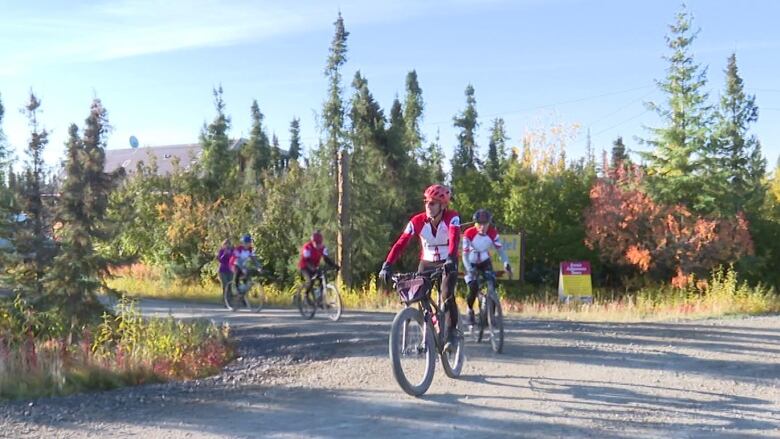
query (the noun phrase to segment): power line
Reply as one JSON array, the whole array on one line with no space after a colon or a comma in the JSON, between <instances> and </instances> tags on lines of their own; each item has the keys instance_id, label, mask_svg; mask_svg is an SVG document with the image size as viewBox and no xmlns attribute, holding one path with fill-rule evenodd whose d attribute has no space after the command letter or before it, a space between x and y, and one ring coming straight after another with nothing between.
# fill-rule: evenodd
<instances>
[{"instance_id":1,"label":"power line","mask_svg":"<svg viewBox=\"0 0 780 439\"><path fill-rule=\"evenodd\" d=\"M624 120L618 123L606 128L601 130L594 134L592 135L594 136L599 135L605 132L615 128L626 123L636 119L651 111L650 109L647 109L642 112Z\"/></svg>"},{"instance_id":2,"label":"power line","mask_svg":"<svg viewBox=\"0 0 780 439\"><path fill-rule=\"evenodd\" d=\"M599 118L595 121L594 121L587 125L590 127L597 124L602 121L610 117L615 114L616 114L629 107L635 103L643 100L648 97L654 93L654 90L636 99L635 99L611 112Z\"/></svg>"},{"instance_id":3,"label":"power line","mask_svg":"<svg viewBox=\"0 0 780 439\"><path fill-rule=\"evenodd\" d=\"M626 93L647 88L654 87L654 85L648 85L614 92L610 92L564 101L521 109L510 111L481 115L481 117L486 117L488 118L498 116L502 116L528 112L552 107L602 98ZM451 122L451 120L431 122L423 124L424 126L439 125Z\"/></svg>"}]
</instances>

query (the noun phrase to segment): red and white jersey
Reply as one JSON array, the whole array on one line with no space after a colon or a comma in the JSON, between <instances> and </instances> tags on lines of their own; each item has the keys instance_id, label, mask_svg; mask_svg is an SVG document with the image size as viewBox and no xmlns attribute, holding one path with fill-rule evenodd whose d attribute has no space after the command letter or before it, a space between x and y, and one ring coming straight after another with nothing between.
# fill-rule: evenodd
<instances>
[{"instance_id":1,"label":"red and white jersey","mask_svg":"<svg viewBox=\"0 0 780 439\"><path fill-rule=\"evenodd\" d=\"M499 236L497 229L491 225L484 235L479 234L477 229L474 225L465 231L462 243L463 251L463 260L468 270L468 264L477 264L490 259L489 249L495 248L501 256L503 262L507 263L508 261Z\"/></svg>"},{"instance_id":2,"label":"red and white jersey","mask_svg":"<svg viewBox=\"0 0 780 439\"><path fill-rule=\"evenodd\" d=\"M442 218L437 227L433 227L425 212L420 213L412 217L401 235L391 249L386 259L387 263L391 264L395 263L413 237L419 237L421 247L420 260L431 262L445 261L451 255L457 256L458 242L460 235L460 220L457 212L449 209L442 214Z\"/></svg>"},{"instance_id":3,"label":"red and white jersey","mask_svg":"<svg viewBox=\"0 0 780 439\"><path fill-rule=\"evenodd\" d=\"M328 257L328 251L326 247L318 248L310 241L309 241L303 245L300 252L298 267L300 269L306 268L308 264L314 267L319 267L321 258L323 257Z\"/></svg>"}]
</instances>

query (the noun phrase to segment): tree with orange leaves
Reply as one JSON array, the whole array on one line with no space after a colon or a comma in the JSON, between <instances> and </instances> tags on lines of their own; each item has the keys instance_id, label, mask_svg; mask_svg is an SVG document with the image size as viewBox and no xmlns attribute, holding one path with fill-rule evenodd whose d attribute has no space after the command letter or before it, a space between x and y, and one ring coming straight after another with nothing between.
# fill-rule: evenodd
<instances>
[{"instance_id":1,"label":"tree with orange leaves","mask_svg":"<svg viewBox=\"0 0 780 439\"><path fill-rule=\"evenodd\" d=\"M655 202L645 191L644 171L638 166L611 168L605 163L604 177L598 179L590 191L591 206L585 211L586 244L589 248L597 249L603 261L616 267L630 268L636 273L647 274L655 280L671 280L674 285L684 287L694 276L703 277L716 265L734 262L743 256L753 254L753 243L749 233L747 220L741 212L732 219L698 216L682 205L665 205Z\"/></svg>"}]
</instances>

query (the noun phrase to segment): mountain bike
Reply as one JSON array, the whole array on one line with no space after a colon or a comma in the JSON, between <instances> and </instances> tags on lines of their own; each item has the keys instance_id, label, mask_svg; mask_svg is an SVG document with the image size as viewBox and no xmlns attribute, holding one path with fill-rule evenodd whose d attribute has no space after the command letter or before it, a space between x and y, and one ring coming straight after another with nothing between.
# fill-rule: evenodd
<instances>
[{"instance_id":1,"label":"mountain bike","mask_svg":"<svg viewBox=\"0 0 780 439\"><path fill-rule=\"evenodd\" d=\"M338 321L342 315L343 305L338 288L329 280L328 275L330 271L337 271L336 267L327 267L325 268L319 268L315 273L312 278L313 285L311 290L308 294L304 294L305 285L301 284L295 290L293 294L293 301L299 310L301 316L308 320L313 318L318 309L323 310L331 321Z\"/></svg>"},{"instance_id":2,"label":"mountain bike","mask_svg":"<svg viewBox=\"0 0 780 439\"><path fill-rule=\"evenodd\" d=\"M409 395L419 396L425 393L431 385L434 374L435 356L439 356L446 375L451 378L456 378L460 375L465 359L463 338L459 332L456 337L457 341L454 346L447 346L446 341L449 325L445 316L441 292L441 285L444 268L438 268L432 271L398 274L392 277L394 287L405 307L397 313L392 323L389 340L389 352L394 376L400 387ZM438 299L435 303L431 298L434 281L438 287Z\"/></svg>"},{"instance_id":3,"label":"mountain bike","mask_svg":"<svg viewBox=\"0 0 780 439\"><path fill-rule=\"evenodd\" d=\"M499 297L496 288L496 274L492 271L480 271L477 279L478 285L479 314L476 323L476 328L472 328L473 335L477 343L482 342L486 328L491 342L493 351L500 354L503 350L504 332L502 310Z\"/></svg>"},{"instance_id":4,"label":"mountain bike","mask_svg":"<svg viewBox=\"0 0 780 439\"><path fill-rule=\"evenodd\" d=\"M254 312L260 312L264 305L265 296L263 284L260 281L264 271L258 267L251 267L246 269L246 274L237 280L233 279L223 291L223 300L227 309L234 311L244 308Z\"/></svg>"}]
</instances>

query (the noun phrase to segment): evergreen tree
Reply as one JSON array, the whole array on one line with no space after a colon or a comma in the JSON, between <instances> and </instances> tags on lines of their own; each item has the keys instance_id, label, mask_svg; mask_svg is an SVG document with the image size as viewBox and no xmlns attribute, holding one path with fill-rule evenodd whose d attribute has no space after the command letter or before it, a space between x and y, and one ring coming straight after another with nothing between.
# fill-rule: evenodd
<instances>
[{"instance_id":1,"label":"evergreen tree","mask_svg":"<svg viewBox=\"0 0 780 439\"><path fill-rule=\"evenodd\" d=\"M339 151L346 148L344 136L344 125L345 111L342 97L341 74L340 68L347 62L347 38L350 34L345 29L343 19L340 12L337 19L334 23L335 31L331 44L325 74L328 80L328 100L324 103L323 114L323 119L326 136L326 146L330 161L332 175L336 176L336 165Z\"/></svg>"},{"instance_id":2,"label":"evergreen tree","mask_svg":"<svg viewBox=\"0 0 780 439\"><path fill-rule=\"evenodd\" d=\"M4 253L10 250L9 244L11 237L11 223L14 188L12 179L14 175L9 163L9 152L2 126L4 115L4 108L2 104L2 100L0 97L0 272L5 272L8 262Z\"/></svg>"},{"instance_id":3,"label":"evergreen tree","mask_svg":"<svg viewBox=\"0 0 780 439\"><path fill-rule=\"evenodd\" d=\"M268 137L263 127L264 116L260 109L256 100L253 100L251 111L252 127L250 133L250 137L247 142L243 147L244 151L243 155L247 166L252 172L247 173L251 178L248 180L255 182L261 177L263 172L271 166L271 149Z\"/></svg>"},{"instance_id":4,"label":"evergreen tree","mask_svg":"<svg viewBox=\"0 0 780 439\"><path fill-rule=\"evenodd\" d=\"M345 29L343 17L339 13L334 25L334 33L329 50L329 54L324 72L328 83L327 98L323 105L322 116L322 130L323 137L319 142L317 148L306 158L305 163L307 172L306 187L302 195L308 208L303 212L301 222L309 235L313 229L318 229L323 233L325 240L338 246L337 238L339 230L338 201L338 158L340 152L348 150L345 128L345 111L342 96L342 86L341 67L347 62L347 38L349 34ZM340 260L341 265L345 265L345 261ZM341 274L345 276L346 268Z\"/></svg>"},{"instance_id":5,"label":"evergreen tree","mask_svg":"<svg viewBox=\"0 0 780 439\"><path fill-rule=\"evenodd\" d=\"M498 118L493 121L493 125L491 129L491 135L488 147L488 155L485 164L485 172L488 178L492 182L497 182L501 180L503 171L502 168L506 160L506 141L508 140L505 129L505 123L502 118Z\"/></svg>"},{"instance_id":6,"label":"evergreen tree","mask_svg":"<svg viewBox=\"0 0 780 439\"><path fill-rule=\"evenodd\" d=\"M476 104L473 86L469 84L466 88L465 92L466 100L466 108L458 115L453 118L454 126L460 129L458 136L458 140L452 161L452 175L453 183L468 171L477 169L478 161L476 154L477 147L475 138L476 130L478 126Z\"/></svg>"},{"instance_id":7,"label":"evergreen tree","mask_svg":"<svg viewBox=\"0 0 780 439\"><path fill-rule=\"evenodd\" d=\"M352 83L354 90L349 116L351 128L350 135L353 148L350 167L352 211L350 221L352 244L351 259L355 278L365 278L376 270L376 261L382 260L387 243L391 240L399 227L394 227L399 221L399 211L403 211L403 185L399 184L402 179L399 175L403 170L398 151L393 151L389 146L390 131L394 131L396 140L403 141L403 118L399 116L400 111L396 111L395 130L391 128L386 134L384 113L369 90L367 80L357 71ZM373 206L368 209L358 207ZM398 109L401 104L396 100Z\"/></svg>"},{"instance_id":8,"label":"evergreen tree","mask_svg":"<svg viewBox=\"0 0 780 439\"><path fill-rule=\"evenodd\" d=\"M616 140L613 142L613 146L611 150L611 155L610 162L613 169L620 167L623 163L628 163L629 159L624 142L622 136L618 136Z\"/></svg>"},{"instance_id":9,"label":"evergreen tree","mask_svg":"<svg viewBox=\"0 0 780 439\"><path fill-rule=\"evenodd\" d=\"M107 136L111 128L108 121L107 112L98 98L92 104L82 137L78 137L78 129L75 124L70 126L65 167L65 175L55 219L62 225L58 233L62 247L47 276L47 287L55 297L52 303L65 316L71 319L70 331L79 331L82 324L99 318L103 308L95 295L99 288L106 288L102 278L107 274L108 262L94 250L97 243L111 239L114 230L106 220L109 196L123 172L106 173L104 169Z\"/></svg>"},{"instance_id":10,"label":"evergreen tree","mask_svg":"<svg viewBox=\"0 0 780 439\"><path fill-rule=\"evenodd\" d=\"M445 158L440 142L440 133L438 129L436 136L432 142L428 146L424 155L423 164L424 173L428 175L431 181L438 182L444 182L446 177L443 167L443 163Z\"/></svg>"},{"instance_id":11,"label":"evergreen tree","mask_svg":"<svg viewBox=\"0 0 780 439\"><path fill-rule=\"evenodd\" d=\"M652 138L643 141L654 149L642 154L647 163L649 177L649 188L654 200L666 204L683 203L694 209L704 212L712 209L713 200L703 192L702 166L707 145L712 108L706 104L708 96L704 89L706 82L706 70L694 62L690 47L698 33L691 30L692 18L684 6L677 16L676 23L670 26L670 34L666 37L667 45L672 53L664 58L669 62L668 74L665 80L657 82L668 98L665 107L651 102L648 107L657 112L666 125L659 128L651 128Z\"/></svg>"},{"instance_id":12,"label":"evergreen tree","mask_svg":"<svg viewBox=\"0 0 780 439\"><path fill-rule=\"evenodd\" d=\"M749 126L758 120L758 108L755 103L755 96L745 94L743 81L738 72L735 53L728 58L726 72L726 87L717 112L711 147L710 174L715 183L707 189L713 192L711 196L717 198L720 213L732 215L740 211L756 213L763 202L766 188L763 182L767 162L762 154L760 144L757 138L749 133Z\"/></svg>"},{"instance_id":13,"label":"evergreen tree","mask_svg":"<svg viewBox=\"0 0 780 439\"><path fill-rule=\"evenodd\" d=\"M401 178L404 173L404 166L407 162L407 151L409 151L407 144L407 131L402 106L397 96L391 105L389 126L387 132L387 140L383 146L390 168L393 174Z\"/></svg>"},{"instance_id":14,"label":"evergreen tree","mask_svg":"<svg viewBox=\"0 0 780 439\"><path fill-rule=\"evenodd\" d=\"M2 97L0 94L0 189L7 189L7 178L6 174L9 164L9 157L10 153L7 146L6 139L2 126L4 115L4 108L2 102ZM0 210L3 207L2 200L0 200ZM2 215L2 211L0 211L0 216Z\"/></svg>"},{"instance_id":15,"label":"evergreen tree","mask_svg":"<svg viewBox=\"0 0 780 439\"><path fill-rule=\"evenodd\" d=\"M230 127L230 119L225 113L225 106L222 87L213 90L214 102L217 114L213 121L202 129L200 141L202 148L202 157L200 163L203 173L203 185L204 195L209 199L216 199L227 190L234 188L234 164L232 152L229 148L230 144L227 133Z\"/></svg>"},{"instance_id":16,"label":"evergreen tree","mask_svg":"<svg viewBox=\"0 0 780 439\"><path fill-rule=\"evenodd\" d=\"M588 167L595 168L595 154L594 149L592 143L590 128L587 129L586 144L586 150L585 163Z\"/></svg>"},{"instance_id":17,"label":"evergreen tree","mask_svg":"<svg viewBox=\"0 0 780 439\"><path fill-rule=\"evenodd\" d=\"M301 154L302 147L300 135L300 119L294 117L290 124L290 144L288 156L291 161L297 161Z\"/></svg>"},{"instance_id":18,"label":"evergreen tree","mask_svg":"<svg viewBox=\"0 0 780 439\"><path fill-rule=\"evenodd\" d=\"M31 131L26 154L28 158L22 177L17 186L16 195L15 221L12 226L12 240L16 253L10 265L9 273L18 292L36 299L42 297L44 269L51 258L53 249L47 243L47 217L42 197L42 188L45 180L44 171L43 152L48 142L48 131L41 128L38 119L41 102L31 91L29 103L22 109L27 118Z\"/></svg>"},{"instance_id":19,"label":"evergreen tree","mask_svg":"<svg viewBox=\"0 0 780 439\"><path fill-rule=\"evenodd\" d=\"M285 168L282 156L279 142L278 138L275 133L272 136L272 144L270 152L270 161L271 169L278 174Z\"/></svg>"},{"instance_id":20,"label":"evergreen tree","mask_svg":"<svg viewBox=\"0 0 780 439\"><path fill-rule=\"evenodd\" d=\"M424 138L421 132L421 125L424 109L424 102L422 96L422 91L419 85L416 70L411 70L406 77L406 94L403 111L406 132L405 135L405 144L418 156L422 154Z\"/></svg>"}]
</instances>

